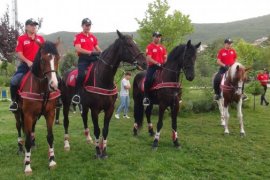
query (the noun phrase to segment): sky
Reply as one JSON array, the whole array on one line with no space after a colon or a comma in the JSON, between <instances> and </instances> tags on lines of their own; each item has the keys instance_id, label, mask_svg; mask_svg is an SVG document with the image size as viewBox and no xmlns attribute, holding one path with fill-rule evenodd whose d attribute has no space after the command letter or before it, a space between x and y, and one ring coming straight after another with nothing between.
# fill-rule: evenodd
<instances>
[{"instance_id":1,"label":"sky","mask_svg":"<svg viewBox=\"0 0 270 180\"><path fill-rule=\"evenodd\" d=\"M77 32L81 31L81 20L86 17L90 18L93 24L92 29L93 32L112 32L118 29L124 32L136 31L139 28L135 18L141 19L145 16L145 12L147 9L148 3L153 2L153 0L64 0L18 0L18 15L19 21L24 23L27 19L32 18L36 19L43 18L43 23L39 33L47 34L59 31L68 31ZM184 15L189 15L192 23L224 23L270 14L270 0L190 0L167 0L171 8L170 11L177 10L181 11ZM11 12L12 7L11 0L0 0L0 15L4 14L8 5Z\"/></svg>"}]
</instances>

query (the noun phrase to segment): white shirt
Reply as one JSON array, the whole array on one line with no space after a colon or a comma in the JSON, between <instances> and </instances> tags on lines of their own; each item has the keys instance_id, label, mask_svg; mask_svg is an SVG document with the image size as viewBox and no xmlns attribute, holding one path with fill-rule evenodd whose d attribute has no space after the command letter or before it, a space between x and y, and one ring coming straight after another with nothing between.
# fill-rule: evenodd
<instances>
[{"instance_id":1,"label":"white shirt","mask_svg":"<svg viewBox=\"0 0 270 180\"><path fill-rule=\"evenodd\" d=\"M121 87L120 96L128 96L129 94L129 89L125 89L125 86L130 86L130 84L129 80L128 80L124 78L123 79L121 82Z\"/></svg>"}]
</instances>

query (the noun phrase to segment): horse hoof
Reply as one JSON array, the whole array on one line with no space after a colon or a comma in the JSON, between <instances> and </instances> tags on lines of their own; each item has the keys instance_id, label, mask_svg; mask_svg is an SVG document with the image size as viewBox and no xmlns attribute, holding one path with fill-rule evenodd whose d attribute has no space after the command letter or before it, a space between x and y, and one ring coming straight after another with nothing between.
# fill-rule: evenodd
<instances>
[{"instance_id":1,"label":"horse hoof","mask_svg":"<svg viewBox=\"0 0 270 180\"><path fill-rule=\"evenodd\" d=\"M49 162L49 169L54 169L56 166L56 162L53 160Z\"/></svg>"},{"instance_id":2,"label":"horse hoof","mask_svg":"<svg viewBox=\"0 0 270 180\"><path fill-rule=\"evenodd\" d=\"M152 150L155 151L157 151L158 147L159 146L152 146Z\"/></svg>"},{"instance_id":3,"label":"horse hoof","mask_svg":"<svg viewBox=\"0 0 270 180\"><path fill-rule=\"evenodd\" d=\"M107 154L103 154L99 157L102 159L107 159L108 157L108 155Z\"/></svg>"},{"instance_id":4,"label":"horse hoof","mask_svg":"<svg viewBox=\"0 0 270 180\"><path fill-rule=\"evenodd\" d=\"M68 147L64 147L64 151L66 151L66 152L70 151L70 146Z\"/></svg>"},{"instance_id":5,"label":"horse hoof","mask_svg":"<svg viewBox=\"0 0 270 180\"><path fill-rule=\"evenodd\" d=\"M229 132L224 132L224 136L228 136L229 134Z\"/></svg>"},{"instance_id":6,"label":"horse hoof","mask_svg":"<svg viewBox=\"0 0 270 180\"><path fill-rule=\"evenodd\" d=\"M246 136L245 132L241 132L240 135L241 137L245 137Z\"/></svg>"},{"instance_id":7,"label":"horse hoof","mask_svg":"<svg viewBox=\"0 0 270 180\"><path fill-rule=\"evenodd\" d=\"M25 171L24 169L25 175L27 175L27 176L32 174L32 170L30 164L26 165L25 166Z\"/></svg>"},{"instance_id":8,"label":"horse hoof","mask_svg":"<svg viewBox=\"0 0 270 180\"><path fill-rule=\"evenodd\" d=\"M152 130L149 131L149 136L153 137L155 134L156 133Z\"/></svg>"},{"instance_id":9,"label":"horse hoof","mask_svg":"<svg viewBox=\"0 0 270 180\"><path fill-rule=\"evenodd\" d=\"M55 125L60 125L60 121L58 120L56 120L55 123Z\"/></svg>"},{"instance_id":10,"label":"horse hoof","mask_svg":"<svg viewBox=\"0 0 270 180\"><path fill-rule=\"evenodd\" d=\"M95 154L94 157L94 159L100 159L101 157L101 155L99 154Z\"/></svg>"},{"instance_id":11,"label":"horse hoof","mask_svg":"<svg viewBox=\"0 0 270 180\"><path fill-rule=\"evenodd\" d=\"M174 147L179 150L180 148L181 150L181 145L177 142L179 141L175 142L174 143Z\"/></svg>"}]
</instances>

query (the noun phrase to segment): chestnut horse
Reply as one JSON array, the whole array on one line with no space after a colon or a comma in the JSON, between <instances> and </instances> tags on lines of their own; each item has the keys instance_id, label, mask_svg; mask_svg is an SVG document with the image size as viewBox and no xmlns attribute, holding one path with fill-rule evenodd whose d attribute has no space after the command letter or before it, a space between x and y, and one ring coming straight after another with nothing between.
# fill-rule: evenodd
<instances>
[{"instance_id":1,"label":"chestnut horse","mask_svg":"<svg viewBox=\"0 0 270 180\"><path fill-rule=\"evenodd\" d=\"M224 126L224 132L225 134L229 134L228 124L229 118L229 113L228 109L230 104L234 102L238 103L237 104L237 115L239 119L240 127L240 135L243 136L245 135L243 120L242 105L242 99L241 97L243 93L243 87L247 77L246 73L249 69L250 68L246 69L241 63L235 62L224 75L222 79L221 85L222 97L218 102L219 108L221 115L221 125Z\"/></svg>"},{"instance_id":2,"label":"chestnut horse","mask_svg":"<svg viewBox=\"0 0 270 180\"><path fill-rule=\"evenodd\" d=\"M53 143L54 139L53 132L53 128L55 112L55 108L56 100L60 95L58 88L58 84L57 75L58 64L60 57L58 53L57 48L58 43L54 43L47 41L43 44L39 44L40 48L36 56L32 67L30 72L23 78L21 86L19 92L19 107L18 111L14 113L17 123L19 151L23 151L22 145L21 128L23 127L24 132L25 136L25 149L26 149L24 162L25 168L24 172L31 175L32 171L30 164L31 151L32 139L31 135L34 129L33 129L37 121L41 115L44 115L47 125L47 141L49 145L49 168L55 167L56 163L54 160L54 152Z\"/></svg>"},{"instance_id":3,"label":"chestnut horse","mask_svg":"<svg viewBox=\"0 0 270 180\"><path fill-rule=\"evenodd\" d=\"M157 130L152 147L153 149L157 149L160 136L160 131L163 125L163 118L164 112L167 107L170 107L171 112L173 139L174 146L178 148L181 146L178 141L177 130L177 116L179 109L179 101L181 97L181 92L180 94L181 86L179 83L179 77L182 70L185 75L187 80L192 81L195 75L194 71L194 67L196 58L197 49L201 43L199 43L196 45L192 45L190 39L186 44L180 45L175 47L168 56L168 60L161 69L155 76L154 84L156 84L152 89L149 96L151 104L146 108L145 112L148 124L149 131L150 135L154 134L152 125L151 120L151 114L154 103L155 104L159 105L159 116L157 126ZM144 94L142 90L142 86L146 74L147 73L143 72L136 75L134 79L133 88L134 110L134 117L135 121L133 131L136 136L138 129L142 126L144 113L143 100Z\"/></svg>"},{"instance_id":4,"label":"chestnut horse","mask_svg":"<svg viewBox=\"0 0 270 180\"><path fill-rule=\"evenodd\" d=\"M89 108L91 109L92 123L93 121L95 139L96 157L99 158L106 158L107 156L106 150L107 142L107 138L109 129L109 125L112 115L114 111L114 106L117 96L117 91L114 82L114 77L119 66L121 62L126 62L134 65L140 69L144 69L147 67L146 60L145 56L140 51L138 47L132 37L127 35L124 35L117 30L118 37L112 45L111 45L100 55L99 60L93 63L91 72L88 79L85 83L85 86L81 94L81 99L82 111L81 115L83 120L84 128L84 132L86 137L87 143L92 141L89 130L88 125L88 116ZM69 75L69 71L63 78L65 83L61 83L64 85L63 90L62 96L63 106L64 122L65 134L64 146L65 150L69 150L70 148L68 131L69 123L69 116L68 118L70 103L71 105L71 99L74 94L74 87L67 85L67 79ZM104 118L102 134L102 138L100 140L100 130L99 126L98 117L101 111L104 111ZM90 90L86 87L89 87L93 90Z\"/></svg>"}]
</instances>

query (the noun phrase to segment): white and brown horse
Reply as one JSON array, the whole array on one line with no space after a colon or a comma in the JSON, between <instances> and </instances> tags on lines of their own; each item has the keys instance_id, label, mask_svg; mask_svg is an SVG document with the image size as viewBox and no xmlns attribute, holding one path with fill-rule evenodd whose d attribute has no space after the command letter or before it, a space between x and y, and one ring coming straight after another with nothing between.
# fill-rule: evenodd
<instances>
[{"instance_id":1,"label":"white and brown horse","mask_svg":"<svg viewBox=\"0 0 270 180\"><path fill-rule=\"evenodd\" d=\"M229 105L234 102L237 103L237 115L239 119L240 127L240 135L243 136L245 135L244 125L243 123L242 102L242 98L244 82L246 81L246 72L250 69L246 69L241 63L235 62L224 75L222 79L221 86L222 97L218 102L219 108L221 115L221 125L224 126L224 132L225 134L229 134L228 124L229 118Z\"/></svg>"}]
</instances>

